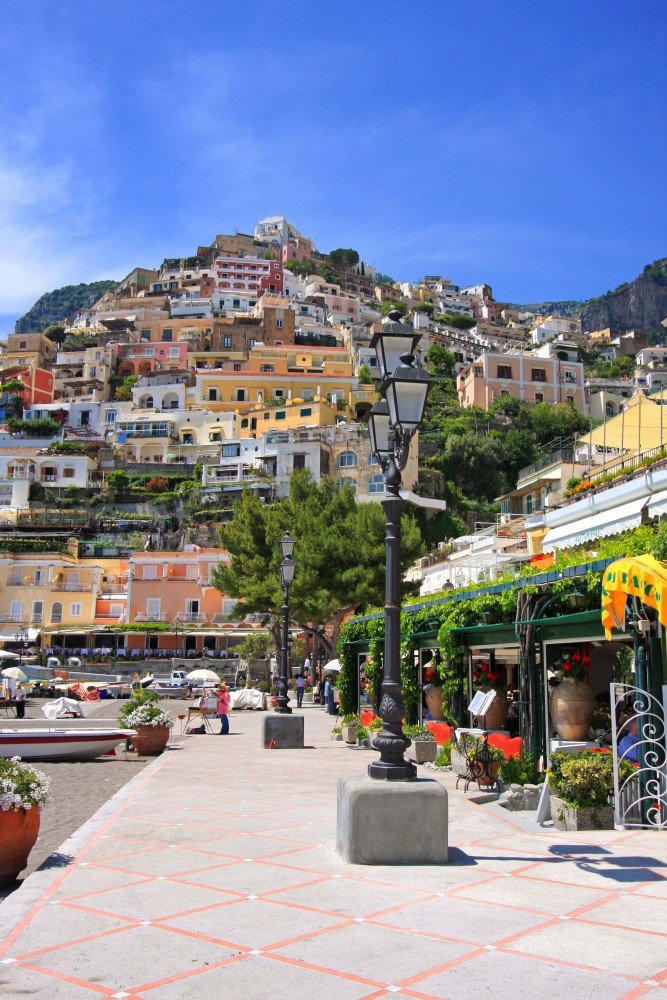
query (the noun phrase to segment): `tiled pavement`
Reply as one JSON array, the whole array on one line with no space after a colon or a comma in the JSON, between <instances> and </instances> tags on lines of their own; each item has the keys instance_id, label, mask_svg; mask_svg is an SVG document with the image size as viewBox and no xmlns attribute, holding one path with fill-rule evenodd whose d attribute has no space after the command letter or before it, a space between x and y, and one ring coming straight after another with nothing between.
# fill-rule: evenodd
<instances>
[{"instance_id":1,"label":"tiled pavement","mask_svg":"<svg viewBox=\"0 0 667 1000\"><path fill-rule=\"evenodd\" d=\"M0 996L76 1000L102 996L171 1000L221 997L357 1000L397 995L421 999L479 1000L482 996L587 1000L667 1000L667 835L624 832L561 835L454 791L451 775L437 776L450 788L450 865L443 866L358 867L345 864L334 852L336 785L338 776L364 772L371 755L329 740L331 721L320 708L306 707L306 750L268 751L259 749L259 714L242 713L232 716L232 736L194 736L152 764L64 847L75 856L65 868L36 873L0 907Z\"/></svg>"}]
</instances>

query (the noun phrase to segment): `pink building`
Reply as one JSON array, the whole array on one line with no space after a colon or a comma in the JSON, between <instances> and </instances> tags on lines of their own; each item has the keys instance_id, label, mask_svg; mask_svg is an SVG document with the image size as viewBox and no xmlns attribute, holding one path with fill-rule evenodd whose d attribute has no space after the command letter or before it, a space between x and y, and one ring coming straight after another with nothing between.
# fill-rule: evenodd
<instances>
[{"instance_id":1,"label":"pink building","mask_svg":"<svg viewBox=\"0 0 667 1000\"><path fill-rule=\"evenodd\" d=\"M265 293L281 294L283 290L283 268L282 261L268 260L255 258L218 257L215 261L216 286L219 291L223 292L236 291L243 295L259 298Z\"/></svg>"},{"instance_id":2,"label":"pink building","mask_svg":"<svg viewBox=\"0 0 667 1000\"><path fill-rule=\"evenodd\" d=\"M109 350L115 353L118 358L118 375L124 377L131 375L139 375L159 372L186 371L188 367L188 356L189 344L185 342L150 342L145 340L135 344L110 345Z\"/></svg>"},{"instance_id":3,"label":"pink building","mask_svg":"<svg viewBox=\"0 0 667 1000\"><path fill-rule=\"evenodd\" d=\"M477 406L486 410L497 396L507 394L531 404L542 402L553 404L563 403L572 405L581 412L585 412L583 364L527 354L505 354L485 353L461 371L458 376L457 385L460 407Z\"/></svg>"}]
</instances>

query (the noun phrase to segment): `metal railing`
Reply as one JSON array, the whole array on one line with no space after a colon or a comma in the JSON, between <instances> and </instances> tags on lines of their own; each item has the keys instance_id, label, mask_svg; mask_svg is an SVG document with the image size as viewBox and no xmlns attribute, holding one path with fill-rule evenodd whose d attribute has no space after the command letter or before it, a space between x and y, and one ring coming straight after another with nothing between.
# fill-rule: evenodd
<instances>
[{"instance_id":1,"label":"metal railing","mask_svg":"<svg viewBox=\"0 0 667 1000\"><path fill-rule=\"evenodd\" d=\"M191 624L207 624L208 618L206 614L193 612L178 612L174 618L174 623Z\"/></svg>"},{"instance_id":2,"label":"metal railing","mask_svg":"<svg viewBox=\"0 0 667 1000\"><path fill-rule=\"evenodd\" d=\"M167 618L166 614L160 613L137 612L135 615L135 622L142 623L154 623L167 622Z\"/></svg>"},{"instance_id":3,"label":"metal railing","mask_svg":"<svg viewBox=\"0 0 667 1000\"><path fill-rule=\"evenodd\" d=\"M51 591L80 593L91 592L93 589L93 583L85 583L55 582L51 584Z\"/></svg>"},{"instance_id":4,"label":"metal railing","mask_svg":"<svg viewBox=\"0 0 667 1000\"><path fill-rule=\"evenodd\" d=\"M546 468L559 462L572 462L574 457L574 452L572 448L561 448L545 457L520 470L517 479L518 482Z\"/></svg>"},{"instance_id":5,"label":"metal railing","mask_svg":"<svg viewBox=\"0 0 667 1000\"><path fill-rule=\"evenodd\" d=\"M19 625L24 623L24 619L22 615L15 615L4 613L0 613L0 623L7 624L17 624Z\"/></svg>"}]
</instances>

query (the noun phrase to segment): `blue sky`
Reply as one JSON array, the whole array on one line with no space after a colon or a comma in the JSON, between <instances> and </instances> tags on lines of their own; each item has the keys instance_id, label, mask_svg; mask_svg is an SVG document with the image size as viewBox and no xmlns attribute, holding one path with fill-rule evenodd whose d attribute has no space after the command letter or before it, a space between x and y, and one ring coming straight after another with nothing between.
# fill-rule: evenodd
<instances>
[{"instance_id":1,"label":"blue sky","mask_svg":"<svg viewBox=\"0 0 667 1000\"><path fill-rule=\"evenodd\" d=\"M323 250L348 245L394 279L412 280L434 272L464 284L485 280L498 299L521 302L593 296L635 276L646 263L667 254L666 194L667 188L667 7L663 0L566 0L558 4L504 0L339 0L335 3L204 0L189 5L176 0L35 0L1 5L0 33L0 335L43 291L82 281L124 276L133 266L157 266L165 256L187 255L220 232L249 231L261 216L284 213Z\"/></svg>"}]
</instances>

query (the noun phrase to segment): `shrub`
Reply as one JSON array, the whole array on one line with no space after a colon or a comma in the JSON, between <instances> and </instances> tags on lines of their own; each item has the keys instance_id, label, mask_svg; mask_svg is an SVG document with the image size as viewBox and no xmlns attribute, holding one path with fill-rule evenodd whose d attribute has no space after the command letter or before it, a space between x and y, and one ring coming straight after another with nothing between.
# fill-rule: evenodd
<instances>
[{"instance_id":1,"label":"shrub","mask_svg":"<svg viewBox=\"0 0 667 1000\"><path fill-rule=\"evenodd\" d=\"M359 726L356 731L356 737L358 741L361 740L366 739L368 735L368 730L363 726Z\"/></svg>"},{"instance_id":2,"label":"shrub","mask_svg":"<svg viewBox=\"0 0 667 1000\"><path fill-rule=\"evenodd\" d=\"M341 726L361 725L361 717L357 714L350 714L344 715L341 721Z\"/></svg>"},{"instance_id":3,"label":"shrub","mask_svg":"<svg viewBox=\"0 0 667 1000\"><path fill-rule=\"evenodd\" d=\"M19 757L13 758L0 758L0 811L14 810L35 808L40 809L47 803L49 794L49 779L30 765L22 762Z\"/></svg>"},{"instance_id":4,"label":"shrub","mask_svg":"<svg viewBox=\"0 0 667 1000\"><path fill-rule=\"evenodd\" d=\"M501 762L499 774L502 781L506 784L518 784L522 785L533 783L535 776L535 762L533 754L528 750L522 749L518 756L505 759Z\"/></svg>"},{"instance_id":5,"label":"shrub","mask_svg":"<svg viewBox=\"0 0 667 1000\"><path fill-rule=\"evenodd\" d=\"M403 734L414 742L419 742L434 741L435 738L433 734L426 726L420 725L412 725L404 724L403 727Z\"/></svg>"},{"instance_id":6,"label":"shrub","mask_svg":"<svg viewBox=\"0 0 667 1000\"><path fill-rule=\"evenodd\" d=\"M570 807L583 808L606 806L613 795L613 757L611 753L587 750L576 754L553 754L550 760L548 775L549 785L552 792ZM619 761L619 777L621 784L633 771L632 765L625 761Z\"/></svg>"},{"instance_id":7,"label":"shrub","mask_svg":"<svg viewBox=\"0 0 667 1000\"><path fill-rule=\"evenodd\" d=\"M146 491L150 493L161 493L165 491L169 484L169 480L163 477L154 476L147 481L145 487Z\"/></svg>"},{"instance_id":8,"label":"shrub","mask_svg":"<svg viewBox=\"0 0 667 1000\"><path fill-rule=\"evenodd\" d=\"M436 767L451 766L451 740L444 743L435 759L434 763Z\"/></svg>"}]
</instances>

